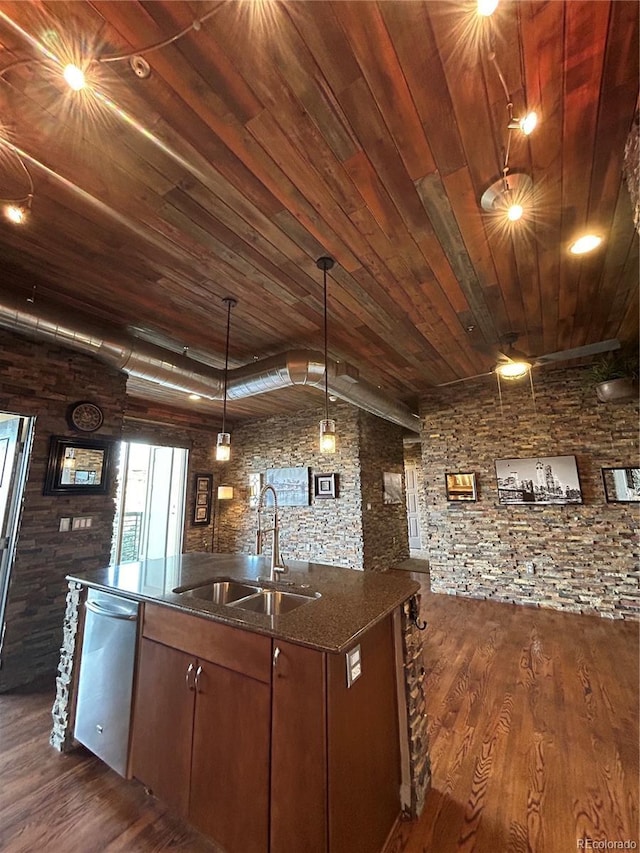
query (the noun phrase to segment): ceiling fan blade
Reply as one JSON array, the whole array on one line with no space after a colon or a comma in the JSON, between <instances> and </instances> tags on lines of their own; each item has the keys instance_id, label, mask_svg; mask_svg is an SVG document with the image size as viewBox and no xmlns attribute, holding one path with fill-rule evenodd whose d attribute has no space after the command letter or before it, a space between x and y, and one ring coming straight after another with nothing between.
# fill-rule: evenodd
<instances>
[{"instance_id":1,"label":"ceiling fan blade","mask_svg":"<svg viewBox=\"0 0 640 853\"><path fill-rule=\"evenodd\" d=\"M465 377L436 385L435 387L444 387L469 381L482 377L487 376L493 375L494 371L488 371L486 372L467 377Z\"/></svg>"},{"instance_id":2,"label":"ceiling fan blade","mask_svg":"<svg viewBox=\"0 0 640 853\"><path fill-rule=\"evenodd\" d=\"M540 356L535 359L537 365L553 362L566 361L577 358L594 355L604 352L620 349L620 342L617 338L599 342L561 351Z\"/></svg>"}]
</instances>

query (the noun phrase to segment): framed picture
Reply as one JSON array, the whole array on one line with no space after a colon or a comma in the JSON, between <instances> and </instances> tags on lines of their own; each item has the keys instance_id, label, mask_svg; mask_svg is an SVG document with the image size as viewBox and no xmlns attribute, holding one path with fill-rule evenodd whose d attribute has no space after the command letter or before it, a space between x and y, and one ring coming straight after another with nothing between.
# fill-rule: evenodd
<instances>
[{"instance_id":1,"label":"framed picture","mask_svg":"<svg viewBox=\"0 0 640 853\"><path fill-rule=\"evenodd\" d=\"M2 485L4 478L4 474L6 463L9 441L9 437L0 438L0 486Z\"/></svg>"},{"instance_id":2,"label":"framed picture","mask_svg":"<svg viewBox=\"0 0 640 853\"><path fill-rule=\"evenodd\" d=\"M383 472L383 505L397 505L402 504L402 473Z\"/></svg>"},{"instance_id":3,"label":"framed picture","mask_svg":"<svg viewBox=\"0 0 640 853\"><path fill-rule=\"evenodd\" d=\"M254 509L258 507L259 498L263 483L263 474L260 472L253 472L249 474L249 507Z\"/></svg>"},{"instance_id":4,"label":"framed picture","mask_svg":"<svg viewBox=\"0 0 640 853\"><path fill-rule=\"evenodd\" d=\"M199 473L195 475L195 495L194 512L192 520L192 525L209 525L211 518L212 492L213 474Z\"/></svg>"},{"instance_id":5,"label":"framed picture","mask_svg":"<svg viewBox=\"0 0 640 853\"><path fill-rule=\"evenodd\" d=\"M52 436L50 440L49 456L43 495L108 494L111 486L112 469L113 441L84 438L71 438Z\"/></svg>"},{"instance_id":6,"label":"framed picture","mask_svg":"<svg viewBox=\"0 0 640 853\"><path fill-rule=\"evenodd\" d=\"M446 497L448 501L477 501L476 475L472 472L456 472L454 473L445 473L445 477Z\"/></svg>"},{"instance_id":7,"label":"framed picture","mask_svg":"<svg viewBox=\"0 0 640 853\"><path fill-rule=\"evenodd\" d=\"M274 486L277 494L278 506L309 506L309 467L300 467L298 468L289 468L267 469L265 476L265 482ZM265 505L272 505L272 495L268 492L265 498Z\"/></svg>"},{"instance_id":8,"label":"framed picture","mask_svg":"<svg viewBox=\"0 0 640 853\"><path fill-rule=\"evenodd\" d=\"M640 502L640 468L626 467L628 468L602 468L602 473L606 502L613 503Z\"/></svg>"},{"instance_id":9,"label":"framed picture","mask_svg":"<svg viewBox=\"0 0 640 853\"><path fill-rule=\"evenodd\" d=\"M579 504L583 501L575 456L557 456L555 457L540 457L505 459L495 461L499 500L500 504L533 505L546 505Z\"/></svg>"},{"instance_id":10,"label":"framed picture","mask_svg":"<svg viewBox=\"0 0 640 853\"><path fill-rule=\"evenodd\" d=\"M327 498L328 499L333 499L338 497L338 476L335 472L330 474L318 474L314 475L314 498L319 499Z\"/></svg>"}]
</instances>

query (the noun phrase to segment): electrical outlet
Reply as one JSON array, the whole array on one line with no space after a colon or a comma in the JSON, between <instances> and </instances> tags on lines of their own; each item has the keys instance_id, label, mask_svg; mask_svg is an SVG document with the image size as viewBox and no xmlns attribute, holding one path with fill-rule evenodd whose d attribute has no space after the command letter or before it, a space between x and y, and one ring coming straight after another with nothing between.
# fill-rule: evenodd
<instances>
[{"instance_id":1,"label":"electrical outlet","mask_svg":"<svg viewBox=\"0 0 640 853\"><path fill-rule=\"evenodd\" d=\"M524 563L525 570L527 574L535 574L535 566L533 562L529 561Z\"/></svg>"},{"instance_id":2,"label":"electrical outlet","mask_svg":"<svg viewBox=\"0 0 640 853\"><path fill-rule=\"evenodd\" d=\"M61 517L59 521L59 532L68 532L71 528L71 517Z\"/></svg>"}]
</instances>

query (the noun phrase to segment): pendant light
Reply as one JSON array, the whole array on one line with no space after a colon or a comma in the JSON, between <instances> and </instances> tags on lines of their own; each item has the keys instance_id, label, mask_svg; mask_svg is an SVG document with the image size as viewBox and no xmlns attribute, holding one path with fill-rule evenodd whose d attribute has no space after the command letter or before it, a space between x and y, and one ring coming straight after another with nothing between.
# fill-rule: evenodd
<instances>
[{"instance_id":1,"label":"pendant light","mask_svg":"<svg viewBox=\"0 0 640 853\"><path fill-rule=\"evenodd\" d=\"M325 418L320 421L320 452L324 454L331 454L335 453L336 447L336 428L335 421L329 418L328 411L329 394L328 393L328 357L327 353L328 343L328 321L327 298L327 271L331 269L334 265L334 259L328 256L324 256L319 258L316 262L317 267L323 271L324 340L324 365L325 387Z\"/></svg>"},{"instance_id":2,"label":"pendant light","mask_svg":"<svg viewBox=\"0 0 640 853\"><path fill-rule=\"evenodd\" d=\"M227 306L227 318L226 341L224 378L223 416L222 419L222 431L218 433L215 457L217 461L228 461L230 458L230 435L226 430L227 383L228 379L229 346L230 334L230 323L231 311L237 304L237 300L232 297L226 297L222 300Z\"/></svg>"}]
</instances>

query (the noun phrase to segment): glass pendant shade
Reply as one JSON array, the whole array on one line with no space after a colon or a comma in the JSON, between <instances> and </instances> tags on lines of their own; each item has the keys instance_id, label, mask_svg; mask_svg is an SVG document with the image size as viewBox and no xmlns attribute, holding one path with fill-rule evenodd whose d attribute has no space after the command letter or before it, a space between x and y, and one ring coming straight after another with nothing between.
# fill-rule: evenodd
<instances>
[{"instance_id":1,"label":"glass pendant shade","mask_svg":"<svg viewBox=\"0 0 640 853\"><path fill-rule=\"evenodd\" d=\"M336 447L336 427L334 419L324 419L320 421L320 452L326 454L331 454L335 453Z\"/></svg>"},{"instance_id":2,"label":"glass pendant shade","mask_svg":"<svg viewBox=\"0 0 640 853\"><path fill-rule=\"evenodd\" d=\"M215 455L216 461L228 461L230 458L230 434L226 432L220 432L217 436L216 454Z\"/></svg>"}]
</instances>

